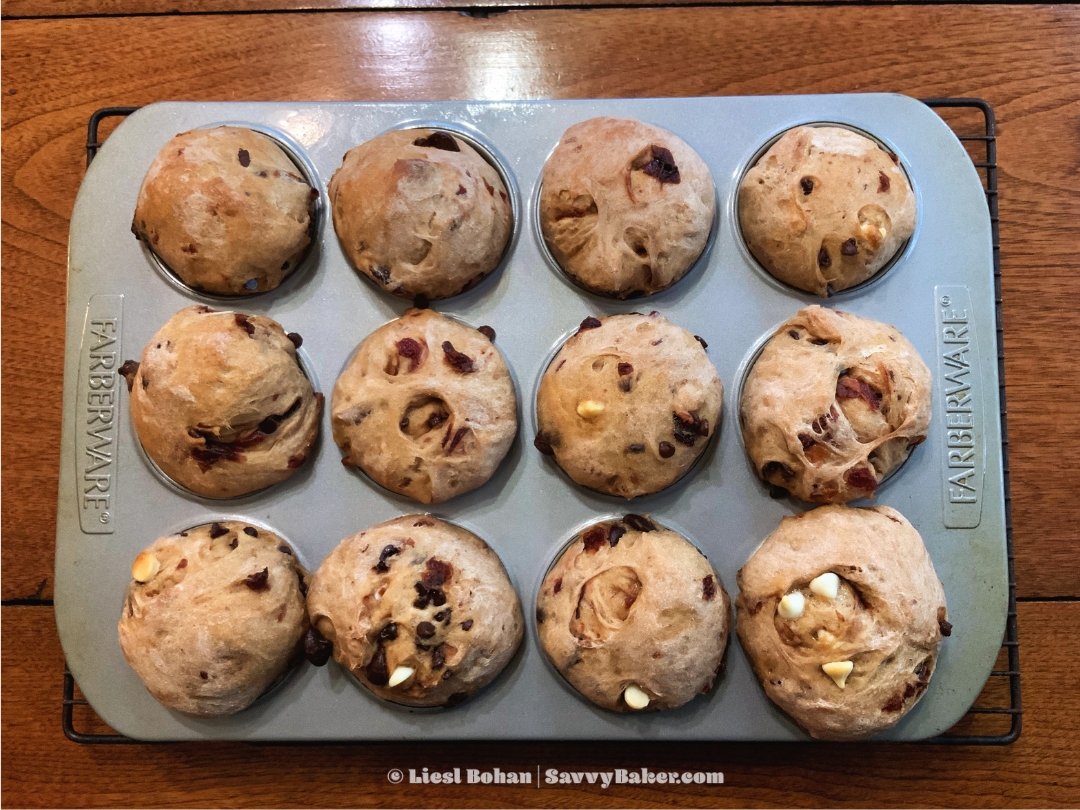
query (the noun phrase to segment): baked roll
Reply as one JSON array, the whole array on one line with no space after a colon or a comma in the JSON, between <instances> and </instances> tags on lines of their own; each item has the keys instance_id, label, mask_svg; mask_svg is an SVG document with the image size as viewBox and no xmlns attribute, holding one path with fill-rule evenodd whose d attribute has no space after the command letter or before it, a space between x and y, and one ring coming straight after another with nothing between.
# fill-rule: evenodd
<instances>
[{"instance_id":1,"label":"baked roll","mask_svg":"<svg viewBox=\"0 0 1080 810\"><path fill-rule=\"evenodd\" d=\"M926 690L934 670L942 638L951 635L944 592L918 531L896 510L883 506L857 509L843 506L825 506L783 520L738 573L737 634L768 696L810 734L819 739L850 740L863 738L891 728L918 702Z\"/></svg>"},{"instance_id":2,"label":"baked roll","mask_svg":"<svg viewBox=\"0 0 1080 810\"><path fill-rule=\"evenodd\" d=\"M931 409L931 375L915 348L895 327L846 313L813 305L802 310L777 329L750 370L743 387L740 414L744 442L758 475L773 487L785 490L803 500L821 503L844 503L860 497L871 497L883 479L906 460L912 448L924 441L928 433Z\"/></svg>"},{"instance_id":3,"label":"baked roll","mask_svg":"<svg viewBox=\"0 0 1080 810\"><path fill-rule=\"evenodd\" d=\"M724 392L718 372L707 355L705 342L655 312L647 316L635 313L585 319L578 330L563 345L543 375L537 393L538 433L534 443L541 452L551 456L577 484L629 499L661 490L683 477L707 446L710 437L718 428Z\"/></svg>"},{"instance_id":4,"label":"baked roll","mask_svg":"<svg viewBox=\"0 0 1080 810\"><path fill-rule=\"evenodd\" d=\"M217 294L245 295L274 289L300 264L312 239L315 205L319 192L308 184L286 152L270 137L241 127L222 126L210 129L197 129L177 135L162 148L149 168L139 192L132 230L178 278L196 290Z\"/></svg>"},{"instance_id":5,"label":"baked roll","mask_svg":"<svg viewBox=\"0 0 1080 810\"><path fill-rule=\"evenodd\" d=\"M576 283L593 293L620 298L634 298L659 292L675 284L699 258L707 243L715 214L715 188L707 166L693 149L672 132L629 118L598 117L573 125L565 133L544 166L539 211L542 234L555 260Z\"/></svg>"},{"instance_id":6,"label":"baked roll","mask_svg":"<svg viewBox=\"0 0 1080 810\"><path fill-rule=\"evenodd\" d=\"M684 537L659 525L647 517L635 514L594 524L579 534L546 576L537 599L537 628L542 648L560 674L585 697L600 706L616 711L664 710L677 707L710 690L723 665L730 624L730 601L715 571L703 554Z\"/></svg>"},{"instance_id":7,"label":"baked roll","mask_svg":"<svg viewBox=\"0 0 1080 810\"><path fill-rule=\"evenodd\" d=\"M894 257L913 234L916 226L916 198L895 154L885 151L873 141L846 128L802 126L787 131L747 173L739 189L738 209L742 234L752 254L778 280L824 297L859 284L872 277Z\"/></svg>"},{"instance_id":8,"label":"baked roll","mask_svg":"<svg viewBox=\"0 0 1080 810\"><path fill-rule=\"evenodd\" d=\"M307 605L314 629L333 645L333 658L379 698L411 706L454 706L492 681L509 662L523 638L523 620L517 596L497 554L482 540L466 530L426 515L409 515L377 525L342 541L325 559L313 579Z\"/></svg>"},{"instance_id":9,"label":"baked roll","mask_svg":"<svg viewBox=\"0 0 1080 810\"><path fill-rule=\"evenodd\" d=\"M495 332L488 327L475 329L430 310L410 309L400 318L379 328L365 339L335 385L332 401L333 436L343 453L345 466L357 466L384 487L424 503L437 503L479 487L490 478L506 454L517 431L516 400L513 382L502 354L494 344Z\"/></svg>"},{"instance_id":10,"label":"baked roll","mask_svg":"<svg viewBox=\"0 0 1080 810\"><path fill-rule=\"evenodd\" d=\"M423 296L431 300L456 295L473 287L497 267L510 239L513 217L509 195L498 172L466 141L444 130L410 129L387 132L348 151L328 187L335 227L342 249L355 269L371 278L379 287L401 297L412 299Z\"/></svg>"},{"instance_id":11,"label":"baked roll","mask_svg":"<svg viewBox=\"0 0 1080 810\"><path fill-rule=\"evenodd\" d=\"M169 478L197 494L219 498L243 495L282 481L293 475L306 461L318 432L323 395L315 392L298 364L296 350L303 340L297 333L286 334L277 322L267 317L213 309L198 304L178 311L157 333L144 348L140 362L126 361L120 370L127 380L133 424L144 450Z\"/></svg>"},{"instance_id":12,"label":"baked roll","mask_svg":"<svg viewBox=\"0 0 1080 810\"><path fill-rule=\"evenodd\" d=\"M290 668L303 660L301 640L308 628L305 598L307 574L288 543L273 532L237 521L221 521L193 528L155 541L135 558L118 629L122 654L156 700L172 710L204 717L228 715L248 707Z\"/></svg>"}]
</instances>

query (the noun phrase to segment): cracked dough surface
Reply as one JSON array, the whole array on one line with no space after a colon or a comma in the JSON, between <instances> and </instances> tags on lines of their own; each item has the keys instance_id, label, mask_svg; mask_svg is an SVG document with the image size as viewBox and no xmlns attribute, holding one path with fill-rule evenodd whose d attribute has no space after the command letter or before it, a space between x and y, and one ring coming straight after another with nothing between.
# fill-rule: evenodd
<instances>
[{"instance_id":1,"label":"cracked dough surface","mask_svg":"<svg viewBox=\"0 0 1080 810\"><path fill-rule=\"evenodd\" d=\"M118 629L122 653L154 698L170 709L198 716L219 716L235 713L249 706L298 660L297 647L308 625L302 582L307 574L284 539L267 530L237 521L222 521L158 539L145 550L157 558L161 569L146 583L130 580Z\"/></svg>"},{"instance_id":2,"label":"cracked dough surface","mask_svg":"<svg viewBox=\"0 0 1080 810\"><path fill-rule=\"evenodd\" d=\"M323 562L314 577L307 600L313 626L333 643L333 658L380 698L412 706L453 706L488 684L503 670L522 641L524 625L519 600L496 552L475 534L427 515L408 515L379 524L342 541ZM388 678L400 665L414 669L414 675L396 687L387 686Z\"/></svg>"},{"instance_id":3,"label":"cracked dough surface","mask_svg":"<svg viewBox=\"0 0 1080 810\"><path fill-rule=\"evenodd\" d=\"M861 508L827 506L784 519L738 573L737 634L768 696L814 737L835 740L861 739L892 727L917 703L926 689L935 666L942 636L950 634L944 591L919 533L898 511L884 506ZM780 598L796 590L806 597L804 614L787 621L776 612ZM818 596L807 587L813 579L830 571L841 579L836 599ZM855 665L842 690L822 669L823 663L850 661Z\"/></svg>"},{"instance_id":4,"label":"cracked dough surface","mask_svg":"<svg viewBox=\"0 0 1080 810\"><path fill-rule=\"evenodd\" d=\"M456 295L474 286L498 266L512 232L512 213L509 195L497 171L467 142L445 131L422 129L391 130L348 151L328 186L335 229L344 252L354 267L390 293L410 299L423 295L432 300Z\"/></svg>"},{"instance_id":5,"label":"cracked dough surface","mask_svg":"<svg viewBox=\"0 0 1080 810\"><path fill-rule=\"evenodd\" d=\"M617 711L633 711L622 698L625 688L633 683L651 698L647 710L673 709L710 690L722 667L730 626L730 601L715 571L703 554L682 535L654 524L648 517L633 515L624 519L595 523L577 536L546 576L537 599L537 630L542 648L554 666L581 694L601 707Z\"/></svg>"},{"instance_id":6,"label":"cracked dough surface","mask_svg":"<svg viewBox=\"0 0 1080 810\"><path fill-rule=\"evenodd\" d=\"M155 157L140 188L131 231L189 286L216 294L247 294L275 289L302 259L310 242L317 190L310 187L288 155L272 138L245 128L225 126L186 132L172 138Z\"/></svg>"},{"instance_id":7,"label":"cracked dough surface","mask_svg":"<svg viewBox=\"0 0 1080 810\"><path fill-rule=\"evenodd\" d=\"M544 373L537 392L538 448L553 454L557 463L578 484L628 499L662 490L681 478L707 446L710 434L718 428L723 398L723 387L718 373L698 338L655 313L649 315L629 314L587 319L577 333L567 340ZM582 402L603 404L602 413L584 417L578 409Z\"/></svg>"},{"instance_id":8,"label":"cracked dough surface","mask_svg":"<svg viewBox=\"0 0 1080 810\"><path fill-rule=\"evenodd\" d=\"M692 148L673 133L631 118L597 117L569 127L544 166L542 191L539 199L541 231L553 256L562 268L582 286L595 293L622 298L653 294L674 285L696 261L707 244L715 213L715 188L707 166ZM654 151L655 145L668 153Z\"/></svg>"},{"instance_id":9,"label":"cracked dough surface","mask_svg":"<svg viewBox=\"0 0 1080 810\"><path fill-rule=\"evenodd\" d=\"M821 503L842 503L872 495L884 477L906 460L912 448L925 440L929 428L932 390L930 372L914 347L895 327L840 311L813 305L802 310L782 325L765 346L748 375L743 388L740 414L744 443L758 473L767 483L787 490L802 500Z\"/></svg>"},{"instance_id":10,"label":"cracked dough surface","mask_svg":"<svg viewBox=\"0 0 1080 810\"><path fill-rule=\"evenodd\" d=\"M800 126L787 131L746 174L739 191L738 207L741 230L751 252L773 276L795 287L824 296L859 284L876 274L915 232L917 200L903 171L893 156L868 138L845 128Z\"/></svg>"},{"instance_id":11,"label":"cracked dough surface","mask_svg":"<svg viewBox=\"0 0 1080 810\"><path fill-rule=\"evenodd\" d=\"M137 370L128 376L132 419L142 447L168 477L187 488L208 497L229 497L252 492L289 478L305 461L317 436L323 396L315 392L297 362L295 345L276 321L262 316L215 310L197 304L175 313L144 348Z\"/></svg>"},{"instance_id":12,"label":"cracked dough surface","mask_svg":"<svg viewBox=\"0 0 1080 810\"><path fill-rule=\"evenodd\" d=\"M425 503L436 503L477 488L490 478L508 451L517 430L516 399L512 378L501 352L484 333L430 310L408 309L402 317L377 329L365 339L335 385L332 401L333 437L343 452L346 465L356 465L382 486Z\"/></svg>"}]
</instances>

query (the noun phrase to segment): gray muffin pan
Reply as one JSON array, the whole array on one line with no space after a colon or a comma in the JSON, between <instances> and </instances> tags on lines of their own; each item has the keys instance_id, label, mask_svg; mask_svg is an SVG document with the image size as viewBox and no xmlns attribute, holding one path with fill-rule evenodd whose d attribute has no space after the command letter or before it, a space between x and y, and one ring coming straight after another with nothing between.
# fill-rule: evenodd
<instances>
[{"instance_id":1,"label":"gray muffin pan","mask_svg":"<svg viewBox=\"0 0 1080 810\"><path fill-rule=\"evenodd\" d=\"M684 534L707 554L734 600L736 571L783 517L811 507L790 499L773 500L751 469L739 435L736 398L747 368L764 338L802 306L820 302L898 326L914 344L935 376L930 437L877 493L876 502L897 508L920 530L945 588L953 634L943 642L937 670L921 703L883 738L915 741L953 726L978 696L998 652L1006 620L1007 582L990 224L980 180L962 145L934 111L907 96L861 95L531 102L333 103L159 103L133 113L111 134L87 172L73 212L70 236L63 426L56 553L56 617L67 663L92 706L115 730L145 740L217 739L338 741L433 739L800 740L807 735L766 698L735 638L729 647L727 675L711 691L677 710L639 715L610 713L580 698L547 663L535 639L535 597L544 573L569 538L586 523L625 512L645 513ZM521 651L490 687L452 710L411 711L375 698L333 663L321 669L306 665L246 711L227 718L193 720L157 704L122 658L116 631L132 559L156 537L215 519L249 520L287 537L312 571L340 540L382 520L426 509L343 468L324 413L321 438L309 462L289 482L227 502L199 497L166 483L141 451L128 414L126 386L115 370L125 358L138 358L146 342L175 311L196 302L267 315L304 337L303 359L317 389L327 393L360 340L409 306L353 272L341 251L328 216L325 185L349 148L389 129L423 121L470 134L506 175L517 220L502 267L471 291L433 306L470 324L492 326L518 386L521 431L501 467L485 486L430 510L477 533L498 551L521 598L528 625ZM667 490L629 503L581 488L532 447L536 383L559 341L586 316L655 310L707 341L727 393L720 429L694 470ZM674 131L698 151L712 172L719 198L714 239L696 267L668 291L638 301L614 301L583 292L552 266L536 230L535 203L543 163L567 126L596 115L631 116ZM280 138L322 192L314 246L307 263L275 291L227 301L189 291L160 268L129 231L140 181L159 149L178 132L225 122L243 122ZM832 121L870 133L898 155L914 186L919 206L917 231L894 265L872 282L824 302L778 283L757 265L740 238L735 205L738 180L765 143L793 125Z\"/></svg>"}]
</instances>

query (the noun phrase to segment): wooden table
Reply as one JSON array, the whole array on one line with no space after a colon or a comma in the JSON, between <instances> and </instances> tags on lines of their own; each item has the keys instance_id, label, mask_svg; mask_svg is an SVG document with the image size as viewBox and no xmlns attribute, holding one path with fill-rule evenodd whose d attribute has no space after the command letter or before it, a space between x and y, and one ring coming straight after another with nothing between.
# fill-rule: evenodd
<instances>
[{"instance_id":1,"label":"wooden table","mask_svg":"<svg viewBox=\"0 0 1080 810\"><path fill-rule=\"evenodd\" d=\"M1080 9L1060 6L769 3L607 7L610 0L578 8L558 0L253 0L2 0L3 193L2 370L5 387L2 512L2 801L9 806L229 806L350 805L410 806L845 805L1074 805L1080 802L1080 647L1074 642L1080 623L1080 423L1078 350L1080 274ZM62 661L51 605L61 398L67 232L73 203L83 172L85 127L90 112L105 105L140 105L163 99L315 99L350 100L489 99L899 91L914 96L979 96L993 103L998 113L1004 313L1024 705L1024 734L1009 748L860 745L813 745L427 744L345 747L257 747L230 744L82 747L65 740L60 725ZM389 785L390 768L597 769L644 766L656 769L723 770L725 786L535 788ZM979 701L1002 706L1000 678Z\"/></svg>"}]
</instances>

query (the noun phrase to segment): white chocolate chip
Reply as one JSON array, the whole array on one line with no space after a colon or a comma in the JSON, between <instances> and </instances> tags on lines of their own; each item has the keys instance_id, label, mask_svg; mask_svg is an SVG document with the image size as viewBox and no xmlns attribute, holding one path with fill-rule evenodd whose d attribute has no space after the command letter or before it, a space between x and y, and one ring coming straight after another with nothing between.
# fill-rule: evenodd
<instances>
[{"instance_id":1,"label":"white chocolate chip","mask_svg":"<svg viewBox=\"0 0 1080 810\"><path fill-rule=\"evenodd\" d=\"M591 419L597 417L605 410L604 404L593 400L582 400L577 407L577 412L582 418Z\"/></svg>"},{"instance_id":2,"label":"white chocolate chip","mask_svg":"<svg viewBox=\"0 0 1080 810\"><path fill-rule=\"evenodd\" d=\"M396 687L410 678L414 673L414 669L406 666L397 666L390 676L387 685L390 688Z\"/></svg>"},{"instance_id":3,"label":"white chocolate chip","mask_svg":"<svg viewBox=\"0 0 1080 810\"><path fill-rule=\"evenodd\" d=\"M816 636L816 638L819 643L831 644L835 642L835 636L826 630L818 630Z\"/></svg>"},{"instance_id":4,"label":"white chocolate chip","mask_svg":"<svg viewBox=\"0 0 1080 810\"><path fill-rule=\"evenodd\" d=\"M790 620L799 618L803 614L805 603L805 598L800 592L796 591L784 596L780 601L778 607L778 612L782 618Z\"/></svg>"},{"instance_id":5,"label":"white chocolate chip","mask_svg":"<svg viewBox=\"0 0 1080 810\"><path fill-rule=\"evenodd\" d=\"M648 695L636 685L630 684L624 691L623 696L626 703L631 709L640 710L645 708L650 704L650 699Z\"/></svg>"},{"instance_id":6,"label":"white chocolate chip","mask_svg":"<svg viewBox=\"0 0 1080 810\"><path fill-rule=\"evenodd\" d=\"M159 571L161 566L159 560L152 554L148 551L142 551L135 559L132 565L131 573L133 578L140 583L144 583L149 581L154 578Z\"/></svg>"},{"instance_id":7,"label":"white chocolate chip","mask_svg":"<svg viewBox=\"0 0 1080 810\"><path fill-rule=\"evenodd\" d=\"M809 584L810 590L815 594L824 598L835 599L838 593L839 585L839 578L835 573L827 572L813 579Z\"/></svg>"},{"instance_id":8,"label":"white chocolate chip","mask_svg":"<svg viewBox=\"0 0 1080 810\"><path fill-rule=\"evenodd\" d=\"M836 684L839 688L844 689L848 678L853 669L853 663L850 661L823 663L822 669Z\"/></svg>"},{"instance_id":9,"label":"white chocolate chip","mask_svg":"<svg viewBox=\"0 0 1080 810\"><path fill-rule=\"evenodd\" d=\"M878 229L880 234L883 239L887 236L887 230L883 227L879 227Z\"/></svg>"}]
</instances>

